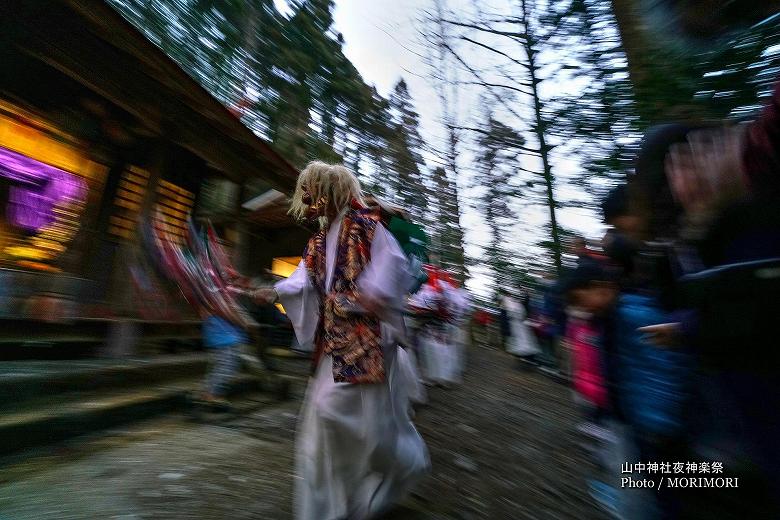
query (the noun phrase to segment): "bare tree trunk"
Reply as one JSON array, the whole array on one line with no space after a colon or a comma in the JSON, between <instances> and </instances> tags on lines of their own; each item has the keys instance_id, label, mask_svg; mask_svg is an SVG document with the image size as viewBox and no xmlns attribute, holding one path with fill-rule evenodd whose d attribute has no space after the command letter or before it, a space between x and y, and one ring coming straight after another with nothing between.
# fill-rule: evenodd
<instances>
[{"instance_id":1,"label":"bare tree trunk","mask_svg":"<svg viewBox=\"0 0 780 520\"><path fill-rule=\"evenodd\" d=\"M543 176L545 183L547 204L550 218L551 230L551 236L553 243L553 257L555 268L560 276L562 267L561 256L562 250L556 212L557 201L555 195L554 177L549 157L550 148L547 143L546 137L547 123L542 112L542 104L538 88L540 81L537 76L536 50L534 48L535 39L529 21L528 7L526 0L521 0L522 16L522 21L525 37L523 41L523 46L527 56L531 93L533 101L535 123L535 131L539 146L539 153L541 157L543 168Z\"/></svg>"},{"instance_id":2,"label":"bare tree trunk","mask_svg":"<svg viewBox=\"0 0 780 520\"><path fill-rule=\"evenodd\" d=\"M465 264L464 241L464 233L460 221L461 211L458 185L459 171L458 162L460 137L457 107L457 98L453 99L452 92L447 88L457 83L457 70L455 79L448 77L452 69L448 65L449 57L447 28L444 22L444 0L435 0L437 34L435 34L438 65L437 69L441 77L434 79L434 84L442 109L442 122L446 128L445 173L451 186L452 191L449 211L445 212L452 220L453 232L450 238L453 243L449 244L455 276L461 283L465 281L467 274Z\"/></svg>"},{"instance_id":3,"label":"bare tree trunk","mask_svg":"<svg viewBox=\"0 0 780 520\"><path fill-rule=\"evenodd\" d=\"M530 96L532 100L534 125L532 130L538 142L538 149L525 146L516 146L522 152L537 155L541 158L543 169L541 173L545 183L545 204L548 208L550 218L553 260L556 270L561 272L561 249L560 230L556 212L557 204L555 189L555 178L550 157L551 147L548 142L548 125L543 113L543 102L538 87L542 80L538 76L538 52L535 48L536 39L531 22L527 0L521 0L522 16L505 19L498 23L518 23L519 30L511 31L501 30L491 27L491 21L471 22L446 17L440 0L436 2L438 34L433 42L439 50L440 56L449 55L477 81L471 84L482 85L501 107L520 120L524 118L507 100L500 90L508 90ZM480 34L490 34L507 38L519 44L526 56L526 61L516 59L503 50L472 38L461 35L458 39L494 53L522 67L529 81L522 81L512 84L495 83L467 63L446 37L446 31L448 26L470 29ZM457 134L452 133L453 130L471 130L482 132L478 129L455 127L453 118L448 123L450 142L450 150L457 145ZM517 169L525 171L519 164ZM439 81L447 82L446 77ZM440 76L443 71L437 70Z\"/></svg>"}]
</instances>

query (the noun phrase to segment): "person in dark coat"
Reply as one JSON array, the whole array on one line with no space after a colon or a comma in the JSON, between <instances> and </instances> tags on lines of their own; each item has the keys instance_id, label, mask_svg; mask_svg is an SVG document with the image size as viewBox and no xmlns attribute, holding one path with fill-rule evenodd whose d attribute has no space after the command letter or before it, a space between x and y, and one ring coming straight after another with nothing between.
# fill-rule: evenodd
<instances>
[{"instance_id":1,"label":"person in dark coat","mask_svg":"<svg viewBox=\"0 0 780 520\"><path fill-rule=\"evenodd\" d=\"M511 338L511 323L508 308L507 310L503 304L499 304L499 326L501 338L501 350L506 351L509 339ZM501 288L499 291L500 298L500 302L503 302L505 297L506 297L510 294L505 289Z\"/></svg>"},{"instance_id":2,"label":"person in dark coat","mask_svg":"<svg viewBox=\"0 0 780 520\"><path fill-rule=\"evenodd\" d=\"M773 322L780 310L778 285L759 276L764 263L780 258L780 174L778 155L780 140L779 89L758 121L749 126L742 141L736 129L702 129L670 124L651 130L637 165L637 176L633 183L635 200L647 210L650 237L660 237L670 245L663 257L670 275L664 282L665 304L675 311L642 329L659 351L691 352L701 365L696 380L697 399L690 432L695 453L717 453L747 485L729 496L740 498L717 509L723 515L775 518L779 513L780 486L775 478L780 470L780 449L775 439L780 438L780 423L774 410L780 396L780 380ZM725 495L712 492L701 508L721 503Z\"/></svg>"}]
</instances>

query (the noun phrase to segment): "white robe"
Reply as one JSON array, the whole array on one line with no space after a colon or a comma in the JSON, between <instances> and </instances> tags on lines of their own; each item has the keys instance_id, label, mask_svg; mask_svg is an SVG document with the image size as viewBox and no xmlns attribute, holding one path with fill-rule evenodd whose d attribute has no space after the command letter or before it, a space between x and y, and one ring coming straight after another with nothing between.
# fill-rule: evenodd
<instances>
[{"instance_id":1,"label":"white robe","mask_svg":"<svg viewBox=\"0 0 780 520\"><path fill-rule=\"evenodd\" d=\"M514 355L523 357L535 355L541 352L536 339L532 331L526 322L526 314L523 305L513 298L509 297L503 297L502 306L507 312L509 318L511 335L508 342L507 348L507 352Z\"/></svg>"},{"instance_id":2,"label":"white robe","mask_svg":"<svg viewBox=\"0 0 780 520\"><path fill-rule=\"evenodd\" d=\"M468 324L470 313L471 303L469 293L464 289L453 287L448 292L448 297L453 318L449 326L449 340L451 345L455 350L455 360L453 364L453 368L457 382L461 382L465 371L467 347L469 343L468 332Z\"/></svg>"},{"instance_id":3,"label":"white robe","mask_svg":"<svg viewBox=\"0 0 780 520\"><path fill-rule=\"evenodd\" d=\"M411 298L410 303L413 307L435 311L441 305L445 306L453 319L442 327L430 326L423 329L418 335L418 344L422 362L422 373L425 380L434 383L454 384L461 382L465 361L465 344L462 339L462 328L469 306L468 297L465 292L449 285L440 292L429 286L425 286Z\"/></svg>"},{"instance_id":4,"label":"white robe","mask_svg":"<svg viewBox=\"0 0 780 520\"><path fill-rule=\"evenodd\" d=\"M426 404L428 399L427 394L414 353L399 347L397 359L400 373L404 381L404 385L407 389L407 393L410 401L410 405L421 405Z\"/></svg>"},{"instance_id":5,"label":"white robe","mask_svg":"<svg viewBox=\"0 0 780 520\"><path fill-rule=\"evenodd\" d=\"M295 515L296 520L327 520L345 518L366 519L381 513L398 501L430 469L429 452L409 417L410 388L401 371L397 358L399 336L403 329L401 307L404 290L407 286L407 260L394 238L381 224L377 228L371 247L371 261L359 276L358 283L362 295L382 303L381 331L387 381L377 384L334 383L331 356L323 356L308 387L299 423L296 444ZM319 317L318 295L302 262L290 277L276 285L276 290L294 327L301 348L312 350ZM338 236L343 219L343 213L331 225L326 238L326 291L332 287Z\"/></svg>"}]
</instances>

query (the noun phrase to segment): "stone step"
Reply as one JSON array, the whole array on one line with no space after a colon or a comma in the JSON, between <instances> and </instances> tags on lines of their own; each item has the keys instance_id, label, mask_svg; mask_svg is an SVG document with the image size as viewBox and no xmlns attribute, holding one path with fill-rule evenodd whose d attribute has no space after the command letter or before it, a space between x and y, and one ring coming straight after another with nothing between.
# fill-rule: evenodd
<instances>
[{"instance_id":1,"label":"stone step","mask_svg":"<svg viewBox=\"0 0 780 520\"><path fill-rule=\"evenodd\" d=\"M311 360L312 354L308 352L297 351L289 348L279 347L271 347L266 350L267 354L274 357L290 359L295 359L305 361Z\"/></svg>"},{"instance_id":2,"label":"stone step","mask_svg":"<svg viewBox=\"0 0 780 520\"><path fill-rule=\"evenodd\" d=\"M98 393L76 393L49 400L47 404L4 414L0 419L0 453L5 454L26 448L58 442L63 439L133 421L182 407L186 404L189 390L182 386L154 387L126 389L117 391L102 391Z\"/></svg>"},{"instance_id":3,"label":"stone step","mask_svg":"<svg viewBox=\"0 0 780 520\"><path fill-rule=\"evenodd\" d=\"M0 418L0 456L37 446L48 445L79 435L96 432L163 413L191 410L197 407L195 397L201 390L201 379L190 378L171 381L163 384L99 390L87 392L73 392L42 400L33 401L17 410L4 413ZM233 396L250 393L262 393L268 402L286 397L290 391L291 382L287 378L269 374L261 375L243 374L236 377L231 384L229 394Z\"/></svg>"},{"instance_id":4,"label":"stone step","mask_svg":"<svg viewBox=\"0 0 780 520\"><path fill-rule=\"evenodd\" d=\"M72 392L87 392L102 389L112 390L142 386L148 387L167 381L197 376L205 372L207 365L206 353L189 353L181 355L157 356L140 359L103 359L52 361L13 361L0 363L0 410L17 409L26 402L56 397Z\"/></svg>"}]
</instances>

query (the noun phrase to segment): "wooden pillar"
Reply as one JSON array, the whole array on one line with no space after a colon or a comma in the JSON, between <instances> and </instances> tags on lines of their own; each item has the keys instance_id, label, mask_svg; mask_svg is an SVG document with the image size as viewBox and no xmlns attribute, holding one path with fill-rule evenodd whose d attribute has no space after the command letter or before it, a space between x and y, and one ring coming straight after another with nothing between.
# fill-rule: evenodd
<instances>
[{"instance_id":1,"label":"wooden pillar","mask_svg":"<svg viewBox=\"0 0 780 520\"><path fill-rule=\"evenodd\" d=\"M118 157L106 176L105 183L99 200L98 207L92 219L87 224L80 235L80 241L84 246L83 254L78 270L78 274L89 280L91 287L82 297L90 303L106 303L107 292L111 281L111 268L113 264L117 246L116 242L109 237L108 232L111 216L114 209L114 202L119 184L126 164L124 158Z\"/></svg>"},{"instance_id":2,"label":"wooden pillar","mask_svg":"<svg viewBox=\"0 0 780 520\"><path fill-rule=\"evenodd\" d=\"M146 193L142 203L141 214L141 219L149 219L153 217L153 208L157 198L157 188L166 168L169 149L168 143L162 140L158 140L153 147L152 155L148 170L149 176Z\"/></svg>"},{"instance_id":3,"label":"wooden pillar","mask_svg":"<svg viewBox=\"0 0 780 520\"><path fill-rule=\"evenodd\" d=\"M249 238L247 231L246 224L243 219L243 214L242 206L246 192L246 187L245 183L240 183L237 191L233 217L234 241L234 255L233 262L237 270L243 274L248 272L249 244Z\"/></svg>"},{"instance_id":4,"label":"wooden pillar","mask_svg":"<svg viewBox=\"0 0 780 520\"><path fill-rule=\"evenodd\" d=\"M156 142L152 150L148 168L149 177L146 191L142 200L140 215L135 234L130 240L122 243L113 259L112 268L110 303L118 319L111 324L109 335L101 355L108 357L127 357L135 355L141 340L138 324L127 318L134 318L136 305L134 288L129 268L137 249L143 247L141 231L153 216L153 209L157 196L157 187L166 167L168 146L162 139Z\"/></svg>"},{"instance_id":5,"label":"wooden pillar","mask_svg":"<svg viewBox=\"0 0 780 520\"><path fill-rule=\"evenodd\" d=\"M143 248L142 237L143 227L149 224L154 217L154 205L157 199L157 189L166 167L167 161L168 147L167 143L160 139L154 143L147 169L149 175L145 192L142 202L135 234L129 242L125 243L123 249L125 254L117 256L114 266L116 277L114 286L115 296L114 300L119 306L119 310L122 315L129 316L134 314L133 290L129 270L129 263L132 259L133 253L139 248Z\"/></svg>"}]
</instances>

